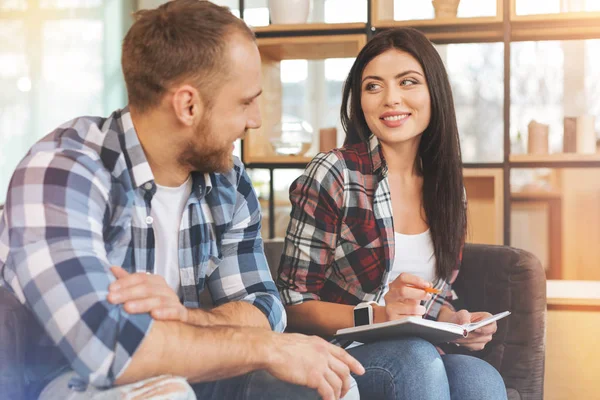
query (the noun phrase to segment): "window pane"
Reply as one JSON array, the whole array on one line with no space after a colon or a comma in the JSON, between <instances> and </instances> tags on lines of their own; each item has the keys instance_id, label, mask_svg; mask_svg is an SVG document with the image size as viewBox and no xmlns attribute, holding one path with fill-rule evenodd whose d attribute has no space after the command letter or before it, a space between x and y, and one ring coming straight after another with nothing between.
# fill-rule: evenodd
<instances>
[{"instance_id":1,"label":"window pane","mask_svg":"<svg viewBox=\"0 0 600 400\"><path fill-rule=\"evenodd\" d=\"M138 0L137 7L138 5L138 10L145 9L154 9L165 3L170 0Z\"/></svg>"},{"instance_id":2,"label":"window pane","mask_svg":"<svg viewBox=\"0 0 600 400\"><path fill-rule=\"evenodd\" d=\"M262 221L261 232L262 238L269 238L269 208L268 204L269 194L269 171L265 169L257 169L253 168L247 170L249 176L261 207Z\"/></svg>"},{"instance_id":3,"label":"window pane","mask_svg":"<svg viewBox=\"0 0 600 400\"><path fill-rule=\"evenodd\" d=\"M93 8L102 6L102 0L40 0L39 2L40 8L53 8L57 9L76 8Z\"/></svg>"},{"instance_id":4,"label":"window pane","mask_svg":"<svg viewBox=\"0 0 600 400\"><path fill-rule=\"evenodd\" d=\"M239 139L234 142L234 146L233 155L234 155L241 159L241 153L242 143L240 139Z\"/></svg>"},{"instance_id":5,"label":"window pane","mask_svg":"<svg viewBox=\"0 0 600 400\"><path fill-rule=\"evenodd\" d=\"M291 184L304 170L299 169L276 169L274 172L274 194L275 226L274 237L279 238L284 238L288 225L291 208L291 204L289 200L289 188ZM269 170L265 169L253 169L247 170L258 198L261 205L262 223L261 234L263 238L269 238L269 222L270 218L269 211Z\"/></svg>"},{"instance_id":6,"label":"window pane","mask_svg":"<svg viewBox=\"0 0 600 400\"><path fill-rule=\"evenodd\" d=\"M591 280L600 280L600 249L598 245L600 238L600 169L592 168L577 169L566 168L562 169L516 169L511 171L511 245L531 252L538 257L546 270L548 279Z\"/></svg>"},{"instance_id":7,"label":"window pane","mask_svg":"<svg viewBox=\"0 0 600 400\"><path fill-rule=\"evenodd\" d=\"M211 2L221 6L225 6L229 8L233 14L237 16L239 18L240 14L239 7L239 1L237 0L211 0Z\"/></svg>"},{"instance_id":8,"label":"window pane","mask_svg":"<svg viewBox=\"0 0 600 400\"><path fill-rule=\"evenodd\" d=\"M460 44L438 45L436 47L445 63L452 88L461 143L463 162L502 162L503 155L503 43L485 43L483 44Z\"/></svg>"},{"instance_id":9,"label":"window pane","mask_svg":"<svg viewBox=\"0 0 600 400\"><path fill-rule=\"evenodd\" d=\"M581 12L600 11L600 0L573 0L569 1L561 0L547 0L543 1L533 0L516 0L516 14L519 15L544 14L551 14L565 12Z\"/></svg>"},{"instance_id":10,"label":"window pane","mask_svg":"<svg viewBox=\"0 0 600 400\"><path fill-rule=\"evenodd\" d=\"M302 119L310 124L314 133L312 146L306 155L310 156L315 155L318 151L319 140L318 135L320 129L333 127L337 129L338 146L342 144L344 136L339 116L343 83L354 61L353 57L343 59L311 60L282 60L281 65L282 97L282 117Z\"/></svg>"},{"instance_id":11,"label":"window pane","mask_svg":"<svg viewBox=\"0 0 600 400\"><path fill-rule=\"evenodd\" d=\"M0 70L0 205L5 202L7 188L14 169L27 150L31 142L26 136L30 128L28 123L31 119L30 104L30 97L32 84L29 67L29 62L25 53L25 24L20 21L4 21L0 26L0 65L4 66Z\"/></svg>"},{"instance_id":12,"label":"window pane","mask_svg":"<svg viewBox=\"0 0 600 400\"><path fill-rule=\"evenodd\" d=\"M596 40L571 41L520 42L511 44L511 125L510 130L513 152L526 152L529 123L534 121L548 126L549 134L548 152L553 153L563 152L564 117L595 119L592 130L600 131L600 72L597 67L596 56L600 48L600 40ZM595 152L595 147L591 145L586 152Z\"/></svg>"},{"instance_id":13,"label":"window pane","mask_svg":"<svg viewBox=\"0 0 600 400\"><path fill-rule=\"evenodd\" d=\"M246 0L244 6L244 19L248 25L256 27L269 25L269 19L268 0Z\"/></svg>"},{"instance_id":14,"label":"window pane","mask_svg":"<svg viewBox=\"0 0 600 400\"><path fill-rule=\"evenodd\" d=\"M302 174L303 170L299 169L280 169L274 171L275 208L275 238L284 238L290 220L291 204L289 198L289 190L290 186L295 179Z\"/></svg>"},{"instance_id":15,"label":"window pane","mask_svg":"<svg viewBox=\"0 0 600 400\"><path fill-rule=\"evenodd\" d=\"M362 22L367 22L367 1L363 0L325 0L324 7L325 7L324 22L329 23L339 23ZM321 21L315 19L315 22L321 22Z\"/></svg>"},{"instance_id":16,"label":"window pane","mask_svg":"<svg viewBox=\"0 0 600 400\"><path fill-rule=\"evenodd\" d=\"M0 0L0 10L26 10L28 5L27 4L27 0Z\"/></svg>"},{"instance_id":17,"label":"window pane","mask_svg":"<svg viewBox=\"0 0 600 400\"><path fill-rule=\"evenodd\" d=\"M43 27L42 86L40 92L42 106L38 117L42 134L48 132L67 120L83 115L103 115L103 55L102 51L103 35L103 26L101 21L89 20L59 20L46 22Z\"/></svg>"},{"instance_id":18,"label":"window pane","mask_svg":"<svg viewBox=\"0 0 600 400\"><path fill-rule=\"evenodd\" d=\"M345 23L352 22L366 22L367 18L367 0L313 0L307 22ZM245 0L244 19L250 26L264 26L269 25L269 15L268 0Z\"/></svg>"},{"instance_id":19,"label":"window pane","mask_svg":"<svg viewBox=\"0 0 600 400\"><path fill-rule=\"evenodd\" d=\"M435 18L434 8L431 1L424 1L394 0L393 5L393 20L414 20L431 19ZM457 12L457 17L476 17L497 16L497 5L496 0L461 0ZM385 19L390 18L384 14L381 18Z\"/></svg>"},{"instance_id":20,"label":"window pane","mask_svg":"<svg viewBox=\"0 0 600 400\"><path fill-rule=\"evenodd\" d=\"M211 2L219 5L228 7L235 16L240 17L239 8L239 0L212 0ZM138 0L138 9L154 9L165 3L170 0Z\"/></svg>"}]
</instances>

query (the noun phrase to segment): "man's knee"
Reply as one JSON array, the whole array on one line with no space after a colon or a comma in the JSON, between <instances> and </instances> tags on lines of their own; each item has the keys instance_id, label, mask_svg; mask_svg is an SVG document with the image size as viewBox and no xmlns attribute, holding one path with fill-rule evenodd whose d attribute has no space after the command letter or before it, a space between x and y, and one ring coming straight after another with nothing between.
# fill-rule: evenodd
<instances>
[{"instance_id":1,"label":"man's knee","mask_svg":"<svg viewBox=\"0 0 600 400\"><path fill-rule=\"evenodd\" d=\"M173 376L160 376L132 384L116 388L112 390L100 393L94 397L94 400L111 400L115 399L132 400L155 399L190 400L196 400L196 396L194 391L185 378Z\"/></svg>"},{"instance_id":2,"label":"man's knee","mask_svg":"<svg viewBox=\"0 0 600 400\"><path fill-rule=\"evenodd\" d=\"M251 373L250 378L247 383L245 400L264 399L268 399L273 400L277 399L294 400L317 400L321 398L316 390L307 387L296 385L282 381L274 377L265 371L258 371ZM350 389L341 400L359 400L360 398L358 387L354 378L350 377L351 381Z\"/></svg>"},{"instance_id":3,"label":"man's knee","mask_svg":"<svg viewBox=\"0 0 600 400\"><path fill-rule=\"evenodd\" d=\"M292 384L278 379L265 371L255 371L250 374L245 391L244 399L249 400L253 400L258 399L263 400L270 399L274 400L278 399L295 400L318 400L320 397L316 390L306 387Z\"/></svg>"}]
</instances>

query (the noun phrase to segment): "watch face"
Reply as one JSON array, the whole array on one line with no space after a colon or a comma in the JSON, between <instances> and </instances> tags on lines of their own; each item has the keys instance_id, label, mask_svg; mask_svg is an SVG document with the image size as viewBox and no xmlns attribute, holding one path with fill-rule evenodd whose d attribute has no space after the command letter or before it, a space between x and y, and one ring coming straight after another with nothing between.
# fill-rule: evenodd
<instances>
[{"instance_id":1,"label":"watch face","mask_svg":"<svg viewBox=\"0 0 600 400\"><path fill-rule=\"evenodd\" d=\"M369 325L370 321L369 320L369 307L362 307L364 308L355 309L354 312L354 320L355 326Z\"/></svg>"}]
</instances>

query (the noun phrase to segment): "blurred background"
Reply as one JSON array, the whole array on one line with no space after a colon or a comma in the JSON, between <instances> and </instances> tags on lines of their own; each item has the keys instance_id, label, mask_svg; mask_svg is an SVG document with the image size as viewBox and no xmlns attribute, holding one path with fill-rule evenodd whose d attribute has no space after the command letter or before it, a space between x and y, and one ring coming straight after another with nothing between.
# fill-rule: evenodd
<instances>
[{"instance_id":1,"label":"blurred background","mask_svg":"<svg viewBox=\"0 0 600 400\"><path fill-rule=\"evenodd\" d=\"M445 63L452 85L461 139L467 189L472 200L470 242L508 244L535 252L553 279L600 280L600 160L596 147L600 122L600 32L588 29L573 35L575 24L567 21L590 21L600 10L600 0L512 0L509 8L500 0L461 0L455 18L441 21L430 1L311 0L305 28L273 24L268 0L214 1L227 7L257 30L261 52L280 38L283 46L299 37L358 38L358 49L376 30L392 26L416 26L430 36ZM121 42L136 9L156 7L165 1L71 0L0 0L0 205L4 202L12 171L31 145L63 122L81 115L105 115L128 104L120 66ZM336 128L335 144L342 145L344 137L339 118L342 85L357 53L353 49L331 59L314 45L315 58L291 45L285 55L264 50L265 65L275 65L274 95L263 109L267 121L279 122L287 117L303 121L311 128L309 148L304 154L281 158L271 151L254 157L253 152L262 142L238 144L235 153L244 158L264 208L263 236L284 237L289 217L288 185L300 174L306 162L319 151L319 131L324 128ZM566 118L592 132L594 148L580 151L567 142ZM272 124L255 136L268 135ZM278 103L273 116L272 103Z\"/></svg>"},{"instance_id":2,"label":"blurred background","mask_svg":"<svg viewBox=\"0 0 600 400\"><path fill-rule=\"evenodd\" d=\"M434 44L446 66L452 86L463 154L465 185L469 202L469 242L515 246L535 253L546 271L548 296L545 399L595 398L598 392L596 340L600 325L600 71L600 0L330 0L222 0L213 2L227 7L254 28L263 63L263 94L260 99L263 126L249 134L243 143L237 143L234 153L242 158L253 181L263 212L263 238L284 238L290 214L289 187L316 153L343 144L344 136L339 117L342 85L358 51L377 31L398 26L412 26L424 32ZM120 65L121 43L136 10L156 7L166 0L0 0L0 206L4 201L13 171L32 144L62 123L82 115L106 115L128 103Z\"/></svg>"}]
</instances>

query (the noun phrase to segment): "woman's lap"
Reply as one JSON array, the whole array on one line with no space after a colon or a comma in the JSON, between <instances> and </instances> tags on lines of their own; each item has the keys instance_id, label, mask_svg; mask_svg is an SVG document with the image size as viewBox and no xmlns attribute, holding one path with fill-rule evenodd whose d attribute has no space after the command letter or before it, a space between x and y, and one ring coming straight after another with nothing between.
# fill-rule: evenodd
<instances>
[{"instance_id":1,"label":"woman's lap","mask_svg":"<svg viewBox=\"0 0 600 400\"><path fill-rule=\"evenodd\" d=\"M506 399L506 393L502 379L498 372L488 363L475 357L459 355L440 355L435 346L424 340L412 337L408 337L362 345L349 349L349 353L359 360L367 370L363 376L355 376L362 398L375 399L473 399Z\"/></svg>"}]
</instances>

